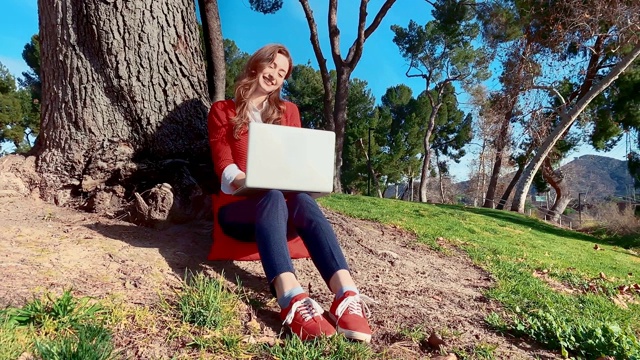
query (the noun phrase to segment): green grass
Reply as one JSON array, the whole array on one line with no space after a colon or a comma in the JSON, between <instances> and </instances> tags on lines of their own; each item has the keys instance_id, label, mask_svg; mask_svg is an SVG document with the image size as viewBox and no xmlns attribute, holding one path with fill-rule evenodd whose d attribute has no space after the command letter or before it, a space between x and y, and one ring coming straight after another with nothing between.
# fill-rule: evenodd
<instances>
[{"instance_id":1,"label":"green grass","mask_svg":"<svg viewBox=\"0 0 640 360\"><path fill-rule=\"evenodd\" d=\"M634 234L620 235L613 235L606 231L608 230L597 226L591 229L587 229L594 235L601 239L606 243L617 246L627 249L634 250L637 252L640 251L640 236Z\"/></svg>"},{"instance_id":2,"label":"green grass","mask_svg":"<svg viewBox=\"0 0 640 360\"><path fill-rule=\"evenodd\" d=\"M33 353L40 359L46 360L69 359L105 360L117 357L109 330L103 326L105 313L100 305L88 298L76 299L68 289L59 297L54 297L50 294L33 300L19 308L11 307L0 311L0 359L15 359L25 352Z\"/></svg>"},{"instance_id":3,"label":"green grass","mask_svg":"<svg viewBox=\"0 0 640 360\"><path fill-rule=\"evenodd\" d=\"M465 360L469 359L480 360L492 360L496 359L494 352L498 347L498 345L485 342L481 342L469 348L454 347L451 351L453 353L457 356L458 359Z\"/></svg>"},{"instance_id":4,"label":"green grass","mask_svg":"<svg viewBox=\"0 0 640 360\"><path fill-rule=\"evenodd\" d=\"M231 290L225 284L223 277L212 278L203 273L193 274L189 272L186 275L185 287L179 292L175 310L183 322L194 326L182 329L183 336L189 339L187 345L198 350L203 354L211 353L224 354L231 358L242 358L255 351L250 344L242 343L243 333L240 309L242 303L239 294L239 290Z\"/></svg>"},{"instance_id":5,"label":"green grass","mask_svg":"<svg viewBox=\"0 0 640 360\"><path fill-rule=\"evenodd\" d=\"M303 342L294 336L285 342L284 346L275 346L267 349L270 355L276 359L299 360L345 359L362 360L371 359L377 356L367 345L346 340L343 336L334 336L330 338L322 338L311 341Z\"/></svg>"},{"instance_id":6,"label":"green grass","mask_svg":"<svg viewBox=\"0 0 640 360\"><path fill-rule=\"evenodd\" d=\"M20 326L33 326L40 329L46 334L49 333L73 332L74 328L85 322L92 322L101 314L102 310L98 303L90 303L91 299L87 298L75 299L68 289L60 297L55 298L50 294L45 295L44 299L35 299L25 305L21 308L13 308L5 309L2 313L7 319L9 323Z\"/></svg>"},{"instance_id":7,"label":"green grass","mask_svg":"<svg viewBox=\"0 0 640 360\"><path fill-rule=\"evenodd\" d=\"M187 345L200 350L203 357L209 354L223 354L230 358L250 358L256 356L267 355L277 359L359 359L364 360L373 358L375 354L365 345L351 342L340 336L308 342L302 342L295 335L285 339L277 345L271 347L264 345L253 344L243 341L247 337L241 323L241 303L256 301L246 297L241 286L232 290L226 286L223 277L212 278L202 273L188 274L184 287L178 294L178 298L172 310L180 316L182 322L193 325L193 327L178 329L177 337L181 336L190 339Z\"/></svg>"},{"instance_id":8,"label":"green grass","mask_svg":"<svg viewBox=\"0 0 640 360\"><path fill-rule=\"evenodd\" d=\"M23 352L23 350L29 348L33 343L32 339L33 335L29 328L16 328L7 318L0 315L0 359L17 359Z\"/></svg>"},{"instance_id":9,"label":"green grass","mask_svg":"<svg viewBox=\"0 0 640 360\"><path fill-rule=\"evenodd\" d=\"M496 286L487 292L487 296L500 301L508 312L502 316L503 330L520 335L526 335L553 349L560 349L565 356L594 358L605 355L627 358L640 357L640 346L637 337L640 332L640 304L628 304L628 309L624 309L612 302L610 298L617 286L639 282L640 258L621 247L606 245L595 237L554 227L541 221L511 212L460 206L423 204L357 196L334 195L320 199L320 204L349 216L398 226L416 234L419 241L439 249L436 239L440 237L465 250L473 260L491 273L496 280ZM555 291L542 280L531 275L535 270L546 270L548 276L579 288L593 282L601 290L597 294L579 293L573 295ZM592 249L597 242L605 251ZM600 279L601 272L606 275L606 280Z\"/></svg>"},{"instance_id":10,"label":"green grass","mask_svg":"<svg viewBox=\"0 0 640 360\"><path fill-rule=\"evenodd\" d=\"M240 303L239 297L233 292L226 289L222 278L215 279L208 277L202 273L197 274L188 276L187 284L179 295L178 302L178 308L184 322L211 329L216 331L239 325L238 322L238 307Z\"/></svg>"},{"instance_id":11,"label":"green grass","mask_svg":"<svg viewBox=\"0 0 640 360\"><path fill-rule=\"evenodd\" d=\"M350 216L398 226L416 234L418 241L440 250L446 257L450 250L439 245L438 237L466 251L472 260L491 273L496 283L485 295L502 303L505 311L487 314L485 321L498 332L528 337L574 358L597 358L604 355L633 359L639 359L640 305L631 303L624 309L612 301L618 286L638 283L640 258L629 250L638 247L638 238L599 238L557 228L538 220L512 213L479 208L412 203L355 196L333 195L319 200L323 205ZM387 356L386 352L375 353L368 345L346 341L342 336L302 343L295 335L275 342L275 346L259 345L253 339L260 336L260 329L251 330L244 324L251 306L266 306L247 296L241 286L230 288L222 277L211 278L202 273L188 275L182 288L169 298L160 297L160 306L143 307L114 305L109 308L87 298L74 298L69 290L57 298L49 295L33 300L22 307L0 310L0 359L16 359L26 351L41 359L109 359L118 357L111 334L137 334L141 344L151 337L159 337L168 343L176 358L207 358L214 356L225 358L326 359L378 359ZM481 342L469 346L450 349L461 359L494 359L496 350L495 344ZM424 341L426 331L417 324L412 328L399 330L400 334L414 342ZM532 275L543 270L547 277L574 291L570 294L552 289L545 281ZM447 329L440 329L444 338L456 338L456 333L446 334ZM598 244L604 251L593 250L594 244Z\"/></svg>"},{"instance_id":12,"label":"green grass","mask_svg":"<svg viewBox=\"0 0 640 360\"><path fill-rule=\"evenodd\" d=\"M101 326L95 325L82 325L77 327L75 333L50 339L40 340L36 340L35 345L36 353L44 360L104 360L115 359L114 347L110 331Z\"/></svg>"}]
</instances>

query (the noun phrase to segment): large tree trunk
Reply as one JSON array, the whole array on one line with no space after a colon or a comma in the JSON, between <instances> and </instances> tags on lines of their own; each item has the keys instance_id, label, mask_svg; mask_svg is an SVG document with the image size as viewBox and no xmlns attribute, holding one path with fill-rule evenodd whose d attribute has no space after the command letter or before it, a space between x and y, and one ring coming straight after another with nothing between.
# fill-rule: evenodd
<instances>
[{"instance_id":1,"label":"large tree trunk","mask_svg":"<svg viewBox=\"0 0 640 360\"><path fill-rule=\"evenodd\" d=\"M524 165L520 166L519 166L517 171L505 190L499 202L496 207L496 209L501 210L503 210L514 188L521 176L524 171Z\"/></svg>"},{"instance_id":2,"label":"large tree trunk","mask_svg":"<svg viewBox=\"0 0 640 360\"><path fill-rule=\"evenodd\" d=\"M212 101L224 100L225 96L226 80L226 68L223 37L221 27L218 4L217 0L197 0L200 8L203 30L205 49L208 91L209 96Z\"/></svg>"},{"instance_id":3,"label":"large tree trunk","mask_svg":"<svg viewBox=\"0 0 640 360\"><path fill-rule=\"evenodd\" d=\"M421 172L419 202L427 202L427 196L429 172L430 165L431 151L430 139L433 133L435 127L435 123L438 112L442 104L441 101L441 94L444 87L443 85L438 92L437 103L429 95L429 99L432 106L432 110L429 116L427 130L423 141L424 153L423 163Z\"/></svg>"},{"instance_id":4,"label":"large tree trunk","mask_svg":"<svg viewBox=\"0 0 640 360\"><path fill-rule=\"evenodd\" d=\"M570 190L567 186L567 181L565 181L564 175L560 169L554 170L551 163L551 159L546 158L542 166L542 175L546 182L553 188L556 193L556 197L553 206L547 210L548 216L548 220L559 222L560 218L566 207L572 199L570 195Z\"/></svg>"},{"instance_id":5,"label":"large tree trunk","mask_svg":"<svg viewBox=\"0 0 640 360\"><path fill-rule=\"evenodd\" d=\"M341 180L342 158L345 131L346 129L348 93L349 93L349 85L350 69L343 67L339 67L337 71L337 82L336 87L334 109L333 108L334 131L336 135L335 150L335 167L334 174L338 175L334 177L334 191L340 193L342 192Z\"/></svg>"},{"instance_id":6,"label":"large tree trunk","mask_svg":"<svg viewBox=\"0 0 640 360\"><path fill-rule=\"evenodd\" d=\"M495 139L495 157L492 171L483 207L488 208L492 208L496 207L495 196L500 174L502 167L502 163L504 156L504 151L509 142L507 138L509 134L510 124L512 113L512 109L507 112L502 120L500 132L497 139Z\"/></svg>"},{"instance_id":7,"label":"large tree trunk","mask_svg":"<svg viewBox=\"0 0 640 360\"><path fill-rule=\"evenodd\" d=\"M535 174L539 169L542 163L557 142L573 124L579 116L594 98L600 94L628 68L640 54L640 44L636 43L634 48L612 68L608 74L592 87L570 109L565 109L560 112L561 121L538 148L534 157L527 165L516 187L516 193L510 210L524 213L526 197L532 182Z\"/></svg>"},{"instance_id":8,"label":"large tree trunk","mask_svg":"<svg viewBox=\"0 0 640 360\"><path fill-rule=\"evenodd\" d=\"M566 191L562 197L557 197L553 205L550 210L553 215L551 219L552 221L557 223L561 222L561 217L565 210L568 205L573 199ZM566 184L563 184L564 188ZM566 187L565 190L569 190Z\"/></svg>"},{"instance_id":9,"label":"large tree trunk","mask_svg":"<svg viewBox=\"0 0 640 360\"><path fill-rule=\"evenodd\" d=\"M419 193L419 202L427 202L427 196L428 184L430 161L431 153L430 142L429 140L431 136L432 131L427 131L427 132L423 141L424 149L424 154L420 180Z\"/></svg>"},{"instance_id":10,"label":"large tree trunk","mask_svg":"<svg viewBox=\"0 0 640 360\"><path fill-rule=\"evenodd\" d=\"M193 0L141 0L137 1L65 0L39 0L42 65L42 127L36 170L42 175L41 194L44 199L63 205L74 197L85 199L90 210L103 213L122 206L124 198L133 198L134 192L141 192L162 183L173 183L174 205L188 207L188 201L201 192L192 175L194 163L208 163L209 159L206 122L207 110L205 77Z\"/></svg>"},{"instance_id":11,"label":"large tree trunk","mask_svg":"<svg viewBox=\"0 0 640 360\"><path fill-rule=\"evenodd\" d=\"M441 203L446 203L445 189L443 176L442 172L442 168L440 165L440 159L439 154L440 153L436 152L436 164L438 164L438 171L439 189L440 193Z\"/></svg>"}]
</instances>

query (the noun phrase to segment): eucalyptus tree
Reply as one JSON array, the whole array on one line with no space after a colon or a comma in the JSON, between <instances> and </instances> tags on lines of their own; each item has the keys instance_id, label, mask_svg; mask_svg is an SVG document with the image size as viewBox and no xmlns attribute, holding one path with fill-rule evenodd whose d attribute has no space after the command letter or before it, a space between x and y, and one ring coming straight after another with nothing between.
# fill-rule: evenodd
<instances>
[{"instance_id":1,"label":"eucalyptus tree","mask_svg":"<svg viewBox=\"0 0 640 360\"><path fill-rule=\"evenodd\" d=\"M459 164L461 158L466 155L465 146L470 143L473 137L472 124L472 117L471 113L466 114L460 109L454 87L448 83L443 94L443 105L438 113L430 142L432 148L436 159L439 182L441 201L446 202L444 178L449 175L449 160ZM420 104L420 96L417 103Z\"/></svg>"},{"instance_id":2,"label":"eucalyptus tree","mask_svg":"<svg viewBox=\"0 0 640 360\"><path fill-rule=\"evenodd\" d=\"M519 100L519 96L526 88L529 78L533 75L528 71L535 72L537 64L530 62L526 55L529 51L526 38L514 41L511 48L507 49L503 55L502 64L503 71L498 78L502 86L502 90L492 93L483 110L497 115L496 130L489 144L493 151L494 159L483 207L492 208L496 206L496 195L498 183L506 156L513 144L513 125L521 115Z\"/></svg>"},{"instance_id":3,"label":"eucalyptus tree","mask_svg":"<svg viewBox=\"0 0 640 360\"><path fill-rule=\"evenodd\" d=\"M594 99L608 88L640 55L640 2L629 0L604 1L600 0L548 1L544 2L530 0L514 2L514 17L524 28L523 32L534 42L537 48L532 54L542 66L542 73L529 88L545 92L558 101L559 105L553 109L560 120L535 150L534 155L525 167L516 187L516 191L511 207L513 211L523 212L528 191L535 175L556 143L565 136L579 117ZM569 95L565 97L558 85L571 84Z\"/></svg>"},{"instance_id":4,"label":"eucalyptus tree","mask_svg":"<svg viewBox=\"0 0 640 360\"><path fill-rule=\"evenodd\" d=\"M425 93L432 109L428 116L422 114L425 125L423 148L424 153L420 185L420 201L427 202L427 184L429 176L431 156L431 140L439 111L443 105L444 91L450 83L458 83L467 89L479 81L487 79L489 75L488 69L490 57L483 47L474 45L480 33L480 28L475 19L474 2L466 0L441 0L433 3L433 20L422 26L411 20L406 28L395 25L391 26L395 34L393 41L399 48L403 57L409 61L409 67L405 76L422 78L425 82Z\"/></svg>"}]
</instances>

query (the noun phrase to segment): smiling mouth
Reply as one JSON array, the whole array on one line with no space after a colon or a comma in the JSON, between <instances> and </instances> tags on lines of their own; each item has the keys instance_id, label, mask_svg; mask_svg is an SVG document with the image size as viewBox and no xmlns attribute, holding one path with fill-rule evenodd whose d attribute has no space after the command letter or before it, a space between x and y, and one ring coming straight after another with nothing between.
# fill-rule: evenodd
<instances>
[{"instance_id":1,"label":"smiling mouth","mask_svg":"<svg viewBox=\"0 0 640 360\"><path fill-rule=\"evenodd\" d=\"M266 84L271 86L275 86L275 81L268 79L270 78L264 77L263 78L263 79Z\"/></svg>"}]
</instances>

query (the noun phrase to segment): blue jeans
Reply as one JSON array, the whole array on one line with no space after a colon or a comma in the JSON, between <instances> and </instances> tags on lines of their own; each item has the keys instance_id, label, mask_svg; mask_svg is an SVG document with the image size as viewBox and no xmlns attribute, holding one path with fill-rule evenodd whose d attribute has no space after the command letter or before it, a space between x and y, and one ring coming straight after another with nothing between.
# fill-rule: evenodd
<instances>
[{"instance_id":1,"label":"blue jeans","mask_svg":"<svg viewBox=\"0 0 640 360\"><path fill-rule=\"evenodd\" d=\"M261 194L223 206L218 212L218 221L223 231L228 235L243 241L256 241L263 267L270 286L277 276L286 272L295 273L287 245L287 232L294 231L300 235L311 256L312 260L327 284L332 276L339 270L348 270L347 264L332 227L313 198L305 193L286 193L276 190L270 190Z\"/></svg>"}]
</instances>

